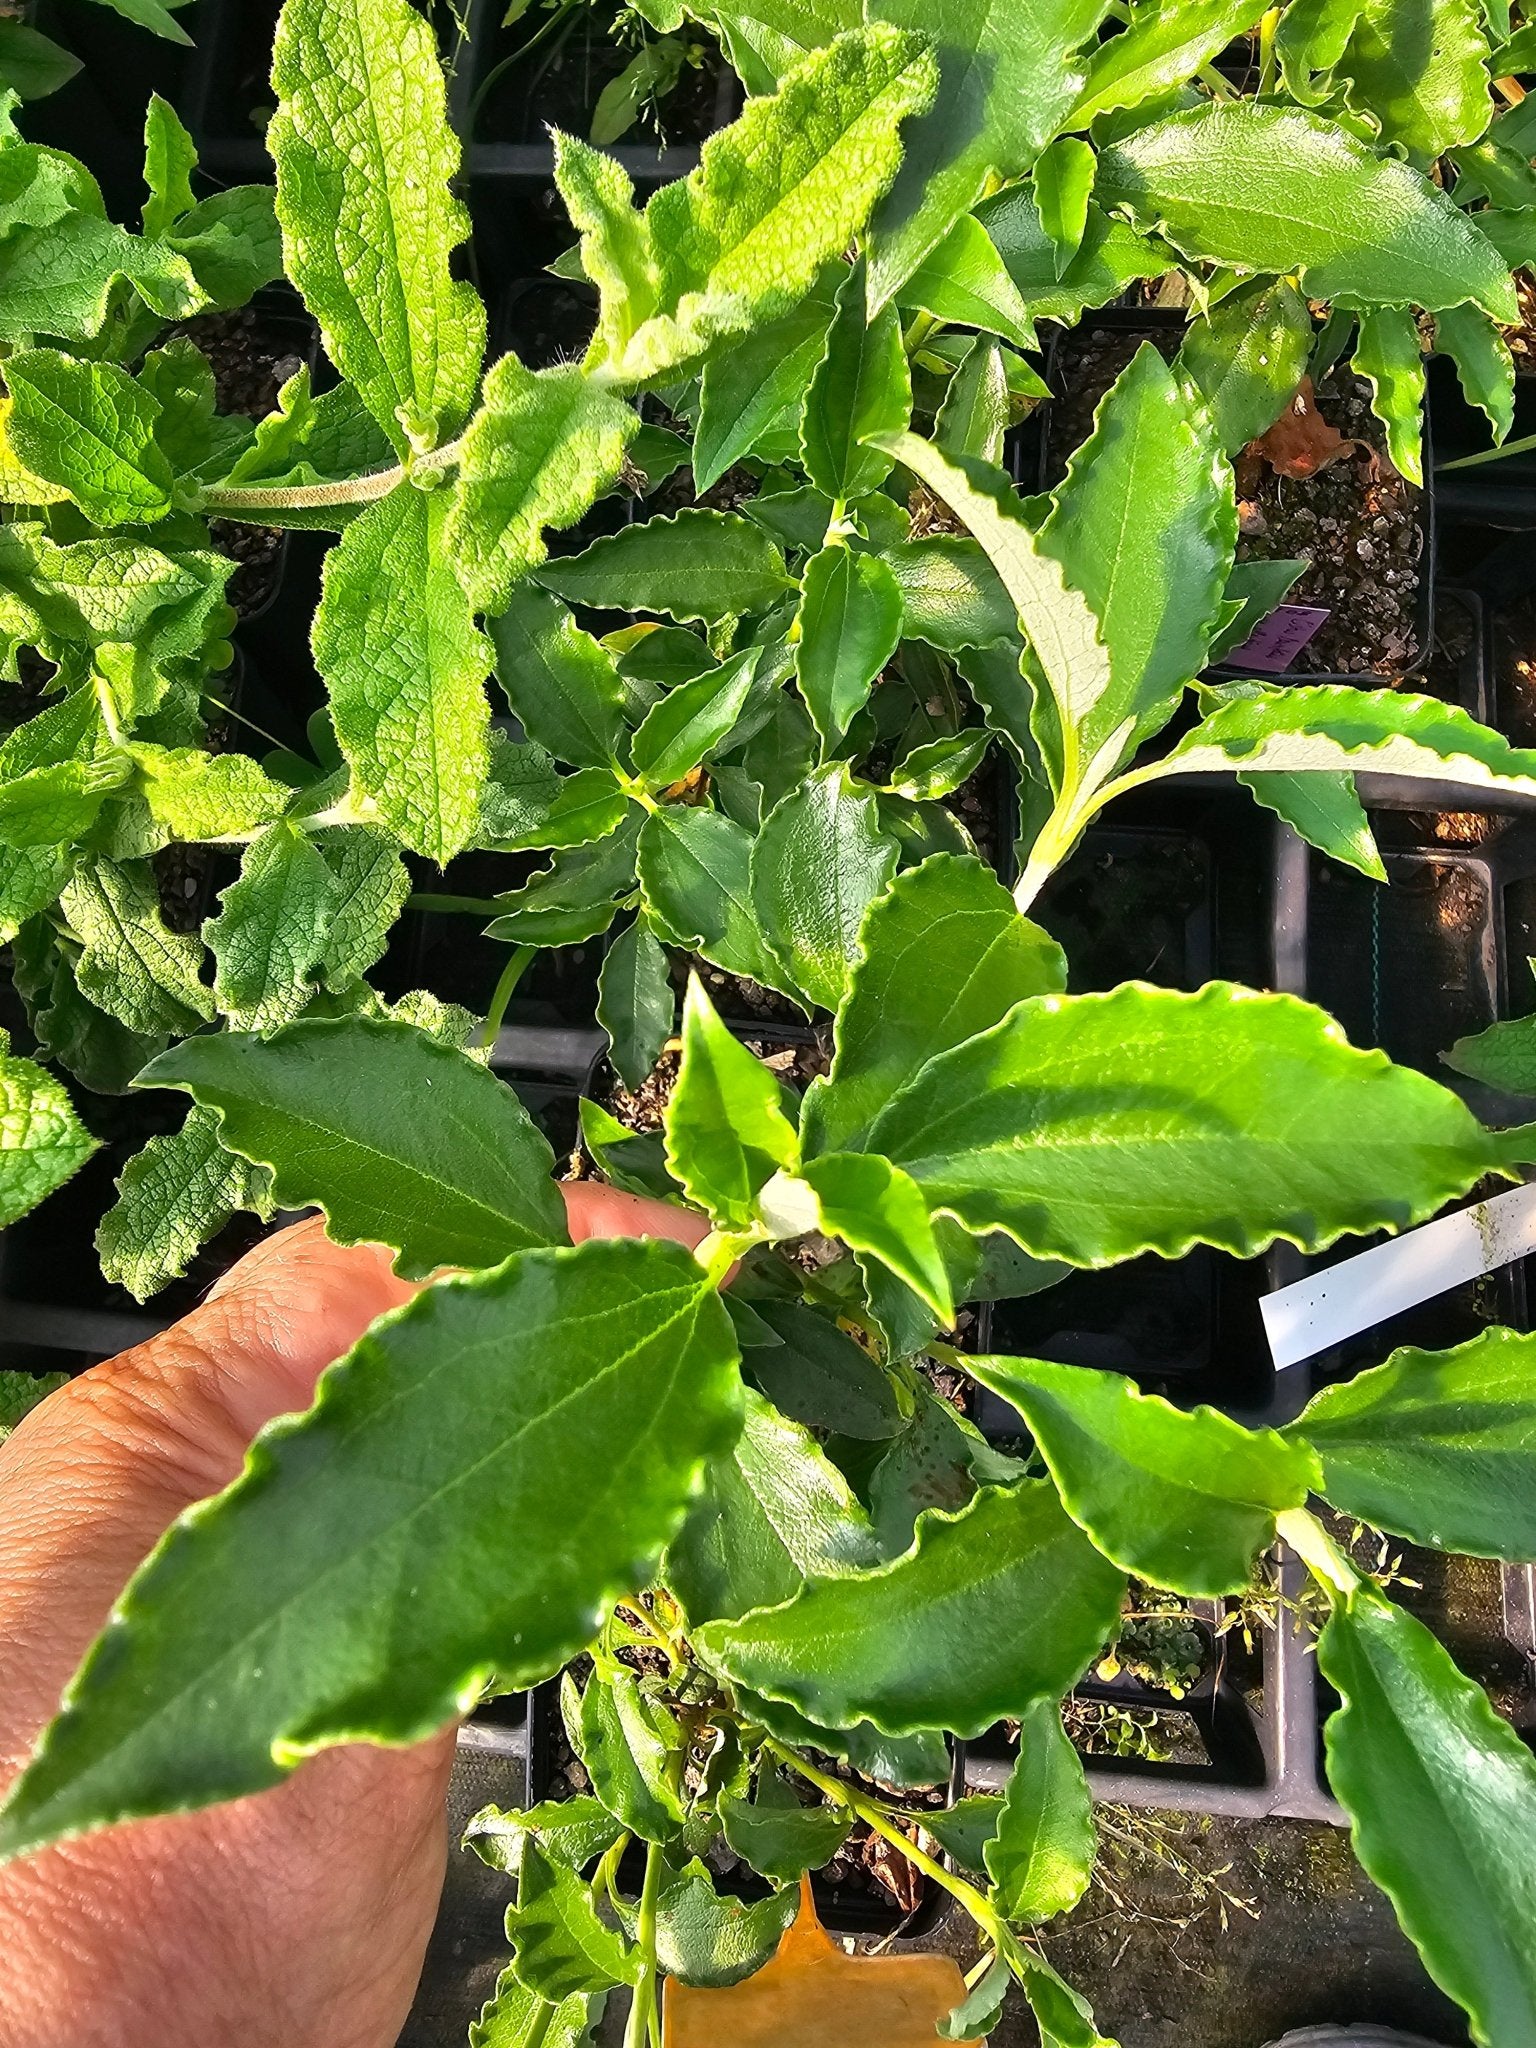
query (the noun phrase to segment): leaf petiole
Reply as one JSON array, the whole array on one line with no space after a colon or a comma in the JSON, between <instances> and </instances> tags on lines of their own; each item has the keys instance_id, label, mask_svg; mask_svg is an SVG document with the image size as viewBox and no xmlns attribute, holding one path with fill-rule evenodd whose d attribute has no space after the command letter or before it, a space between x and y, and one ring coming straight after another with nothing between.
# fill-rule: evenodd
<instances>
[{"instance_id":1,"label":"leaf petiole","mask_svg":"<svg viewBox=\"0 0 1536 2048\"><path fill-rule=\"evenodd\" d=\"M647 1844L646 1866L638 1912L637 1942L641 1955L641 1974L635 1986L624 2039L624 2048L644 2048L654 2031L656 2011L657 1971L656 1945L657 1933L657 1908L663 1864L661 1846L653 1842Z\"/></svg>"}]
</instances>

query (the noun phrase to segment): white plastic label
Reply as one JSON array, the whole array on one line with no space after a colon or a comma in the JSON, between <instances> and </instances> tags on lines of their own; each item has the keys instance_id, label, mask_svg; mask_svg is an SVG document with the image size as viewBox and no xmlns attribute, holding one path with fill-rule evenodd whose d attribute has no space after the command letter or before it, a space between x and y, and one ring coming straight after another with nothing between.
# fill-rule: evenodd
<instances>
[{"instance_id":1,"label":"white plastic label","mask_svg":"<svg viewBox=\"0 0 1536 2048\"><path fill-rule=\"evenodd\" d=\"M1290 1367L1458 1285L1536 1251L1536 1184L1532 1182L1427 1224L1261 1298L1260 1307L1276 1368Z\"/></svg>"}]
</instances>

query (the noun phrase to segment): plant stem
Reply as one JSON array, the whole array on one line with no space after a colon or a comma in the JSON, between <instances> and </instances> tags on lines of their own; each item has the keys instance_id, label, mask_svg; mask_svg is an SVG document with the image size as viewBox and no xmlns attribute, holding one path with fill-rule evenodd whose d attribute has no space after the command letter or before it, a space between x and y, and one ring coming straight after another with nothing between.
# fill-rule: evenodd
<instances>
[{"instance_id":1,"label":"plant stem","mask_svg":"<svg viewBox=\"0 0 1536 2048\"><path fill-rule=\"evenodd\" d=\"M765 1737L764 1747L836 1802L842 1804L891 1845L916 1868L953 1896L991 1939L1000 1946L1013 1946L1008 1927L977 1888L945 1867L916 1844L891 1819L887 1810L879 1803L805 1761L796 1752L771 1737Z\"/></svg>"},{"instance_id":2,"label":"plant stem","mask_svg":"<svg viewBox=\"0 0 1536 2048\"><path fill-rule=\"evenodd\" d=\"M1276 72L1275 53L1275 40L1280 14L1278 7L1270 7L1261 20L1259 26L1259 44L1260 66L1259 92L1260 98L1266 96L1273 90Z\"/></svg>"},{"instance_id":3,"label":"plant stem","mask_svg":"<svg viewBox=\"0 0 1536 2048\"><path fill-rule=\"evenodd\" d=\"M641 1975L635 1987L624 2040L624 2048L646 2048L656 2009L657 1970L656 1953L657 1912L662 1866L661 1849L656 1843L648 1843L646 1866L638 1913L637 1941L641 1954Z\"/></svg>"},{"instance_id":4,"label":"plant stem","mask_svg":"<svg viewBox=\"0 0 1536 2048\"><path fill-rule=\"evenodd\" d=\"M531 2029L524 2037L522 2048L543 2048L556 2012L556 2005L544 2000Z\"/></svg>"},{"instance_id":5,"label":"plant stem","mask_svg":"<svg viewBox=\"0 0 1536 2048\"><path fill-rule=\"evenodd\" d=\"M406 908L431 912L459 913L491 917L501 916L507 907L500 900L426 891L408 895Z\"/></svg>"},{"instance_id":6,"label":"plant stem","mask_svg":"<svg viewBox=\"0 0 1536 2048\"><path fill-rule=\"evenodd\" d=\"M482 1048L493 1045L501 1027L510 1000L523 974L531 962L537 949L530 946L514 946L496 986L484 1022L476 1036L476 1044Z\"/></svg>"},{"instance_id":7,"label":"plant stem","mask_svg":"<svg viewBox=\"0 0 1536 2048\"><path fill-rule=\"evenodd\" d=\"M287 510L322 509L336 506L365 503L387 496L410 476L440 471L457 465L463 440L456 440L415 459L409 466L402 464L354 478L329 480L306 486L260 486L208 487L201 492L195 509L212 515L261 523L266 515Z\"/></svg>"}]
</instances>

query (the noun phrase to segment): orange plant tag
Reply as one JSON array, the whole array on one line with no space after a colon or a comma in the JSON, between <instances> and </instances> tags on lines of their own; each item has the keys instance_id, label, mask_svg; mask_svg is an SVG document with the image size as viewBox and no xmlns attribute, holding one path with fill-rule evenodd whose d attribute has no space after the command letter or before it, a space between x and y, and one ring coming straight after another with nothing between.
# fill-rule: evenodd
<instances>
[{"instance_id":1,"label":"orange plant tag","mask_svg":"<svg viewBox=\"0 0 1536 2048\"><path fill-rule=\"evenodd\" d=\"M802 1879L800 1909L771 1960L751 1977L725 1989L696 1988L668 1981L663 2000L664 2048L934 2048L936 2026L965 1996L965 1983L957 1961L945 1955L849 1956L826 1935L814 1908L809 1877Z\"/></svg>"}]
</instances>

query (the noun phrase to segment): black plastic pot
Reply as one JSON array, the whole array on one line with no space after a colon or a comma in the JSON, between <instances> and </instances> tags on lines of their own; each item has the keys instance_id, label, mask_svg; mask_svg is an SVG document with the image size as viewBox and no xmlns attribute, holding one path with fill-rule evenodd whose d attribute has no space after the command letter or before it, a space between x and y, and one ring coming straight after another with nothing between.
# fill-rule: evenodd
<instances>
[{"instance_id":1,"label":"black plastic pot","mask_svg":"<svg viewBox=\"0 0 1536 2048\"><path fill-rule=\"evenodd\" d=\"M1536 523L1536 450L1529 450L1460 470L1446 467L1454 461L1492 449L1492 437L1486 416L1465 399L1452 361L1437 355L1428 362L1427 388L1436 464L1432 486L1442 520L1463 520L1485 528L1529 531ZM1525 374L1516 377L1514 419L1508 439L1515 442L1536 434L1536 376Z\"/></svg>"}]
</instances>

